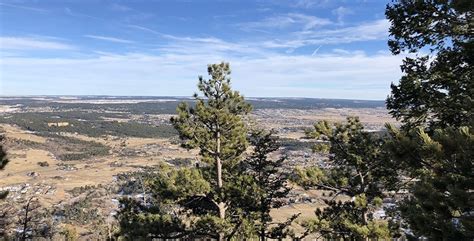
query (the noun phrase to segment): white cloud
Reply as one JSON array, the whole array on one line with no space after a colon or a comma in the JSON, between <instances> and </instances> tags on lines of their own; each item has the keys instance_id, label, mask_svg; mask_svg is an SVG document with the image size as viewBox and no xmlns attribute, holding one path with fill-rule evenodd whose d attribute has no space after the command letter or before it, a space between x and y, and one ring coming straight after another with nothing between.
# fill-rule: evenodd
<instances>
[{"instance_id":1,"label":"white cloud","mask_svg":"<svg viewBox=\"0 0 474 241\"><path fill-rule=\"evenodd\" d=\"M351 9L341 6L332 11L333 14L335 14L339 23L343 23L344 19L346 16L354 13Z\"/></svg>"},{"instance_id":2,"label":"white cloud","mask_svg":"<svg viewBox=\"0 0 474 241\"><path fill-rule=\"evenodd\" d=\"M71 9L67 7L65 8L64 9L64 13L70 16L74 17L83 18L87 18L97 20L102 20L102 21L105 19L100 18L90 15L76 12Z\"/></svg>"},{"instance_id":3,"label":"white cloud","mask_svg":"<svg viewBox=\"0 0 474 241\"><path fill-rule=\"evenodd\" d=\"M336 54L343 55L365 55L365 52L360 50L353 50L355 51L348 50L337 48L333 49L332 48L332 52Z\"/></svg>"},{"instance_id":4,"label":"white cloud","mask_svg":"<svg viewBox=\"0 0 474 241\"><path fill-rule=\"evenodd\" d=\"M285 39L277 39L263 42L263 45L269 48L297 48L309 45L332 44L349 43L354 42L376 40L385 40L388 36L388 30L390 23L385 19L383 19L348 27L331 29L317 30L310 30L295 32L289 35L289 37Z\"/></svg>"},{"instance_id":5,"label":"white cloud","mask_svg":"<svg viewBox=\"0 0 474 241\"><path fill-rule=\"evenodd\" d=\"M39 38L19 37L0 37L0 49L13 50L70 50L75 48L71 45L70 45L56 41L40 39Z\"/></svg>"},{"instance_id":6,"label":"white cloud","mask_svg":"<svg viewBox=\"0 0 474 241\"><path fill-rule=\"evenodd\" d=\"M148 37L159 40L155 43L139 44L130 40L107 36L91 35L82 35L89 38L120 43L132 43L136 52L123 54L106 52L99 49L93 52L80 52L81 56L46 58L28 57L28 49L74 49L63 40L58 39L35 37L24 38L16 37L0 37L0 48L13 51L2 57L1 69L3 86L0 90L0 94L16 95L37 94L98 94L121 95L191 95L195 90L197 75L206 75L206 64L229 60L233 71L233 86L247 96L285 96L331 98L384 99L389 92L390 82L399 80L400 74L399 66L403 56L393 56L385 51L370 56L361 51L343 49L339 46L328 47L325 45L384 39L387 37L388 21L380 20L347 26L342 26L327 19L296 13L288 13L267 18L257 22L246 23L238 26L254 30L265 31L276 35L255 36L257 38L234 41L208 36L178 36L162 33L150 28L138 25L119 25L153 34ZM313 51L304 55L295 49L308 45ZM275 34L274 30L285 30L283 34ZM286 53L282 53L281 48L286 48ZM143 52L136 50L146 48ZM318 50L324 45L323 51ZM333 48L332 52L326 52Z\"/></svg>"},{"instance_id":7,"label":"white cloud","mask_svg":"<svg viewBox=\"0 0 474 241\"><path fill-rule=\"evenodd\" d=\"M12 57L4 58L2 65L4 84L2 94L12 95L31 94L98 94L121 95L191 95L196 89L197 75L206 75L206 64L229 60L233 71L233 87L247 96L285 96L327 98L384 99L389 92L390 82L398 80L400 76L399 65L403 56L396 56L380 54L369 56L362 53L339 53L310 56L292 56L276 54L250 58L243 56L228 55L224 51L217 54L212 52L174 53L170 52L155 55L138 53L132 53L121 55L102 55L92 58L78 59L66 58L44 59L20 57Z\"/></svg>"},{"instance_id":8,"label":"white cloud","mask_svg":"<svg viewBox=\"0 0 474 241\"><path fill-rule=\"evenodd\" d=\"M295 7L303 8L307 8L320 7L325 6L330 3L330 0L296 0L293 5Z\"/></svg>"},{"instance_id":9,"label":"white cloud","mask_svg":"<svg viewBox=\"0 0 474 241\"><path fill-rule=\"evenodd\" d=\"M155 34L159 35L163 35L163 34L159 32L149 28L143 26L135 25L126 25L126 27L127 27L139 30L146 32Z\"/></svg>"},{"instance_id":10,"label":"white cloud","mask_svg":"<svg viewBox=\"0 0 474 241\"><path fill-rule=\"evenodd\" d=\"M277 28L282 29L293 27L304 30L309 30L315 27L320 26L328 25L332 23L330 20L323 18L319 18L314 16L297 13L289 13L287 14L279 15L266 18L260 21L250 22L238 24L239 27L243 30L257 30Z\"/></svg>"},{"instance_id":11,"label":"white cloud","mask_svg":"<svg viewBox=\"0 0 474 241\"><path fill-rule=\"evenodd\" d=\"M89 35L84 35L84 37L100 40L113 42L118 43L134 43L134 41L123 39L112 37L105 36Z\"/></svg>"},{"instance_id":12,"label":"white cloud","mask_svg":"<svg viewBox=\"0 0 474 241\"><path fill-rule=\"evenodd\" d=\"M337 42L339 41L345 43L345 42L358 41L376 40L385 39L388 37L388 31L390 24L388 20L384 19L382 19L360 24L355 26L331 30L321 31L308 31L301 34L311 37L318 38L322 37L330 40L332 39Z\"/></svg>"},{"instance_id":13,"label":"white cloud","mask_svg":"<svg viewBox=\"0 0 474 241\"><path fill-rule=\"evenodd\" d=\"M249 58L254 58L260 56L267 56L272 54L271 52L267 51L256 43L232 42L213 37L182 37L165 34L160 35L168 41L168 43L160 45L155 50L162 54L196 55L235 56L245 56Z\"/></svg>"},{"instance_id":14,"label":"white cloud","mask_svg":"<svg viewBox=\"0 0 474 241\"><path fill-rule=\"evenodd\" d=\"M25 10L41 13L45 13L49 12L48 10L40 8L26 6L20 5L10 4L4 3L0 3L0 6L4 6L14 8Z\"/></svg>"},{"instance_id":15,"label":"white cloud","mask_svg":"<svg viewBox=\"0 0 474 241\"><path fill-rule=\"evenodd\" d=\"M133 9L127 6L120 4L115 3L110 6L110 9L115 11L124 12L132 11Z\"/></svg>"}]
</instances>

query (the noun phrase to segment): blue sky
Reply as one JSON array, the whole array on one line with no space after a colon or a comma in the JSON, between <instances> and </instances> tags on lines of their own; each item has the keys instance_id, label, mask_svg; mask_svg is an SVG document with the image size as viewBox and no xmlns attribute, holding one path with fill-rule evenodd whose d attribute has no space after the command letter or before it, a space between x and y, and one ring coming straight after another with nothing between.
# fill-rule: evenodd
<instances>
[{"instance_id":1,"label":"blue sky","mask_svg":"<svg viewBox=\"0 0 474 241\"><path fill-rule=\"evenodd\" d=\"M231 62L233 87L247 96L335 98L356 99L385 99L389 91L389 83L398 81L402 56L393 56L388 52L387 43L389 22L383 18L386 2L377 0L303 0L273 1L269 0L171 1L104 1L80 0L74 1L44 0L16 1L0 0L0 95L120 95L189 96L195 93L198 75L206 75L206 64L224 61Z\"/></svg>"}]
</instances>

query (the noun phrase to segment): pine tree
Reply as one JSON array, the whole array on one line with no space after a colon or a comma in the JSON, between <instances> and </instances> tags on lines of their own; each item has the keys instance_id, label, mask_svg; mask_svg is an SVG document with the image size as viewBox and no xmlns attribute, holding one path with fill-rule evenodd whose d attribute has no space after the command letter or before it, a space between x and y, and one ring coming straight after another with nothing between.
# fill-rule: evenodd
<instances>
[{"instance_id":1,"label":"pine tree","mask_svg":"<svg viewBox=\"0 0 474 241\"><path fill-rule=\"evenodd\" d=\"M411 195L400 203L400 212L408 224L408 228L412 229L416 236L423 236L436 240L472 240L474 236L474 196L472 192L474 185L473 165L474 147L474 132L468 127L436 129L433 134L429 134L422 128L418 128L405 132L390 127L389 129L393 140L387 144L391 151L392 158L404 165L405 174L412 179L417 179L408 186Z\"/></svg>"},{"instance_id":2,"label":"pine tree","mask_svg":"<svg viewBox=\"0 0 474 241\"><path fill-rule=\"evenodd\" d=\"M277 136L274 135L274 131L254 130L249 137L253 150L249 157L243 160L239 166L238 175L234 175L235 182L234 188L229 190L231 194L236 194L232 197L236 204L244 211L246 216L250 218L257 236L263 241L269 238L275 239L280 238L284 238L290 234L291 230L289 227L291 222L280 223L271 227L272 219L270 215L270 210L274 208L280 208L283 204L282 199L286 197L290 190L288 183L288 174L283 171L283 163L286 158L270 159L269 155L276 152L280 147ZM289 220L293 221L296 217L290 217Z\"/></svg>"},{"instance_id":3,"label":"pine tree","mask_svg":"<svg viewBox=\"0 0 474 241\"><path fill-rule=\"evenodd\" d=\"M400 203L400 212L404 220L415 236L438 240L472 240L474 236L472 231L474 226L473 193L474 186L473 175L473 127L474 123L473 108L474 81L472 80L473 72L474 45L472 23L473 1L396 1L387 7L386 16L391 21L389 46L395 55L405 51L416 53L416 57L407 57L402 66L403 75L398 85L392 83L392 92L387 101L387 106L393 116L403 122L402 131L390 126L388 127L392 140L388 145L392 159L398 161L405 176L412 181L407 184L411 194ZM428 50L430 54L424 54Z\"/></svg>"},{"instance_id":4,"label":"pine tree","mask_svg":"<svg viewBox=\"0 0 474 241\"><path fill-rule=\"evenodd\" d=\"M390 235L387 222L375 220L372 214L376 209L381 208L384 188L394 175L395 170L386 159L383 149L384 140L375 134L365 131L358 118L350 116L345 124L337 123L332 125L326 121L321 121L316 123L313 130L307 132L308 137L317 139L320 143L315 147L315 151L329 152L331 168L325 171L315 167L304 170L297 170L297 176L293 178L295 182L308 188L315 188L335 193L332 199L325 199L326 208L316 210L316 219L306 222L305 225L310 232L317 232L330 239L349 238L353 239L386 238ZM349 201L338 201L334 200L341 195L349 197Z\"/></svg>"},{"instance_id":5,"label":"pine tree","mask_svg":"<svg viewBox=\"0 0 474 241\"><path fill-rule=\"evenodd\" d=\"M2 136L0 136L0 170L3 170L9 161L7 157L7 155L4 149L2 144L4 137ZM5 199L8 194L8 192L6 191L0 191L0 200Z\"/></svg>"},{"instance_id":6,"label":"pine tree","mask_svg":"<svg viewBox=\"0 0 474 241\"><path fill-rule=\"evenodd\" d=\"M178 107L178 116L171 119L181 138L183 147L199 149L202 162L195 167L182 167L175 169L162 165L156 170L149 170L144 174L142 191L148 198L146 203L140 200L127 199L121 200L122 208L118 214L120 226L120 236L124 238L210 238L224 240L259 238L263 240L267 238L283 238L291 234L290 226L297 216L293 216L281 223L273 223L269 210L282 206L281 199L285 197L289 190L287 186L287 174L282 171L283 159L270 160L269 155L278 150L279 144L273 132L256 131L249 134L243 118L252 108L237 91L230 90L230 69L227 63L209 65L208 71L212 78L205 81L201 76L198 87L204 97L195 96L194 106L182 102ZM252 151L245 157L250 142Z\"/></svg>"},{"instance_id":7,"label":"pine tree","mask_svg":"<svg viewBox=\"0 0 474 241\"><path fill-rule=\"evenodd\" d=\"M190 148L198 148L203 161L212 165L215 171L211 173L211 178L209 181L213 186L212 200L215 202L218 209L218 217L223 220L226 218L226 214L227 204L225 198L224 187L226 179L226 174L232 171L238 162L242 154L246 149L248 145L246 127L241 116L248 114L251 110L251 105L245 102L243 97L238 92L231 89L229 73L231 73L229 64L223 62L219 64L212 64L208 66L208 74L212 77L208 80L204 80L203 77L199 77L198 89L202 92L203 98L195 94L194 97L196 102L194 106L190 106L185 103L181 103L178 107L178 117L170 119L174 126L179 133L180 137L184 142L183 146ZM223 238L222 232L219 239Z\"/></svg>"},{"instance_id":8,"label":"pine tree","mask_svg":"<svg viewBox=\"0 0 474 241\"><path fill-rule=\"evenodd\" d=\"M472 25L474 2L467 0L431 1L396 1L392 4L387 6L386 15L391 24L390 31L391 38L388 43L392 53L399 54L404 51L417 53L416 57L406 57L401 68L404 74L399 83L391 85L392 91L387 100L387 106L393 116L401 120L407 128L422 125L427 123L434 127L461 126L474 122L474 81L472 80L474 55L474 34Z\"/></svg>"},{"instance_id":9,"label":"pine tree","mask_svg":"<svg viewBox=\"0 0 474 241\"><path fill-rule=\"evenodd\" d=\"M138 238L176 239L188 237L193 237L195 234L190 220L200 218L198 213L189 212L193 207L188 205L195 203L188 201L198 197L204 197L210 190L210 184L203 177L199 169L185 167L176 169L172 168L165 164L161 164L155 169L150 169L142 173L132 173L133 177L140 180L140 190L133 190L143 195L143 199L138 200L130 198L125 198L120 201L122 207L119 211L117 215L120 227L119 235L123 238L130 240ZM130 182L126 182L124 185L128 190L127 184ZM201 207L205 210L207 207Z\"/></svg>"}]
</instances>

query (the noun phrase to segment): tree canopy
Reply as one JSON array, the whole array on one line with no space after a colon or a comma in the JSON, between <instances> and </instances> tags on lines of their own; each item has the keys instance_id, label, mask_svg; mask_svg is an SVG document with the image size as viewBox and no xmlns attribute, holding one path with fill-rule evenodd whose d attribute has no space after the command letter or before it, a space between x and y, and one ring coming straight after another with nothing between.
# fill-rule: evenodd
<instances>
[{"instance_id":1,"label":"tree canopy","mask_svg":"<svg viewBox=\"0 0 474 241\"><path fill-rule=\"evenodd\" d=\"M402 175L412 181L407 183L410 194L399 205L399 211L414 236L438 240L472 240L474 220L473 199L474 180L473 169L473 126L474 122L473 109L474 82L472 78L474 51L472 17L474 2L465 0L433 1L397 1L387 6L386 15L391 23L389 46L394 55L406 51L416 54L405 58L402 66L403 76L398 84L392 84L392 93L387 99L387 106L391 114L403 122L402 131L388 125L391 140L387 145L393 160L398 162L403 168Z\"/></svg>"},{"instance_id":2,"label":"tree canopy","mask_svg":"<svg viewBox=\"0 0 474 241\"><path fill-rule=\"evenodd\" d=\"M308 137L317 139L320 143L315 147L316 151L329 152L330 169L322 170L315 167L298 171L295 181L308 188L315 188L332 192L333 198L324 200L327 207L316 210L316 218L304 223L310 232L317 232L330 239L351 238L361 239L370 238L390 238L390 232L386 221L375 219L373 214L376 210L381 208L384 189L394 176L394 171L383 150L383 140L377 134L366 132L357 117L348 117L346 123L339 123L331 124L326 121L320 121L315 124L313 129L307 132ZM348 198L337 200L340 195Z\"/></svg>"},{"instance_id":3,"label":"tree canopy","mask_svg":"<svg viewBox=\"0 0 474 241\"><path fill-rule=\"evenodd\" d=\"M123 237L164 238L192 238L207 237L221 240L235 238L283 238L292 234L289 225L298 216L290 217L286 222L274 223L270 215L270 209L282 206L281 200L288 194L287 180L289 176L281 169L284 158L274 160L268 156L279 149L278 141L273 132L261 130L249 131L243 119L250 111L251 107L237 91L233 91L230 86L230 66L226 63L209 65L208 70L211 79L205 80L200 76L198 87L204 97L194 94L195 101L194 107L182 102L177 108L178 116L171 119L182 140L182 146L190 149L197 148L201 158L195 167L184 167L173 169L162 165L158 171L147 174L143 181L150 198L148 202L132 199L121 200L123 207L118 215L121 228L120 233ZM250 145L250 153L245 153Z\"/></svg>"},{"instance_id":4,"label":"tree canopy","mask_svg":"<svg viewBox=\"0 0 474 241\"><path fill-rule=\"evenodd\" d=\"M407 128L425 124L435 127L458 126L466 125L473 122L474 92L473 70L474 50L472 19L474 5L473 1L465 0L449 0L445 1L431 0L429 1L395 1L387 6L386 15L391 24L389 31L390 37L388 44L393 54L399 54L405 51L417 54L406 57L401 67L403 75L399 83L391 85L392 92L387 99L387 106L393 116L401 120Z\"/></svg>"}]
</instances>

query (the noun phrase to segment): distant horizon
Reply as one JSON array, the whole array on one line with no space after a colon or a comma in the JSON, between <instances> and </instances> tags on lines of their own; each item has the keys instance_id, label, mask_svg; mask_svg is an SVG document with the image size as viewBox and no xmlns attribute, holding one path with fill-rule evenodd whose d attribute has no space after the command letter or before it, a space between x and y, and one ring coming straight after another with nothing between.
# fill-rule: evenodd
<instances>
[{"instance_id":1,"label":"distant horizon","mask_svg":"<svg viewBox=\"0 0 474 241\"><path fill-rule=\"evenodd\" d=\"M0 93L0 98L10 98L8 97L16 98L22 98L22 97L26 98L45 97L123 97L121 98L129 97L133 98L133 97L156 98L193 98L193 95L187 96L181 96L175 95L177 96L163 95L1 95ZM335 98L329 98L307 97L303 97L281 96L276 97L268 96L249 96L243 95L245 99L256 99L260 98L263 99L306 99L329 100L336 100L359 101L366 101L381 102L385 102L385 99L357 99Z\"/></svg>"},{"instance_id":2,"label":"distant horizon","mask_svg":"<svg viewBox=\"0 0 474 241\"><path fill-rule=\"evenodd\" d=\"M128 1L114 2L92 1L30 1L0 0L0 20L2 24L0 36L0 95L60 95L179 96L191 94L196 90L197 77L201 75L207 79L207 65L223 61L231 63L233 88L249 96L286 96L337 99L383 100L390 92L390 83L399 81L401 74L400 66L405 55L392 55L387 44L390 23L385 17L386 1L330 1L308 0L258 1Z\"/></svg>"}]
</instances>

